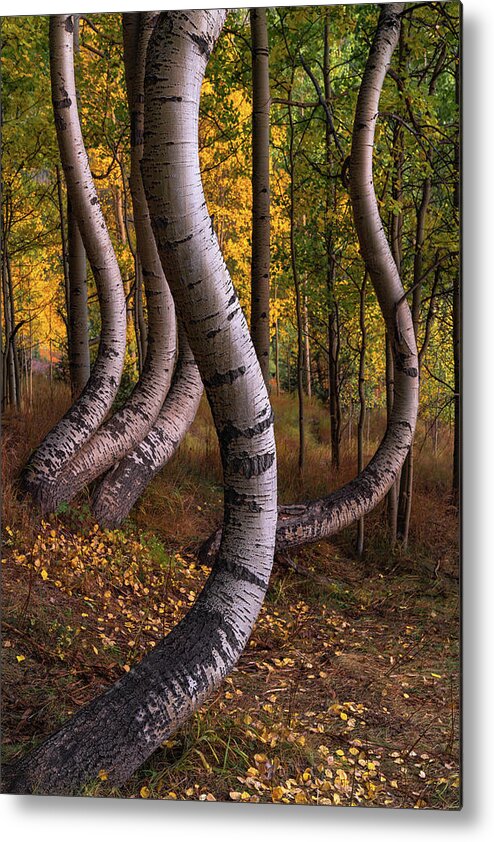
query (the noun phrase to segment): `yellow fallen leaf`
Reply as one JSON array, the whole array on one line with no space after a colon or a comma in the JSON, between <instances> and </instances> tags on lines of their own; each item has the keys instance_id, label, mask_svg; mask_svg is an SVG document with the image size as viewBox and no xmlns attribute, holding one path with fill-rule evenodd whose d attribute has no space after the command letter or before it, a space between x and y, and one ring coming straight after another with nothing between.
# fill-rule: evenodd
<instances>
[{"instance_id":1,"label":"yellow fallen leaf","mask_svg":"<svg viewBox=\"0 0 494 842\"><path fill-rule=\"evenodd\" d=\"M284 793L284 791L282 787L278 786L273 788L272 793L272 801L275 802L280 801Z\"/></svg>"},{"instance_id":2,"label":"yellow fallen leaf","mask_svg":"<svg viewBox=\"0 0 494 842\"><path fill-rule=\"evenodd\" d=\"M108 774L106 770L105 769L101 769L98 773L98 777L101 781L105 781L108 780Z\"/></svg>"},{"instance_id":3,"label":"yellow fallen leaf","mask_svg":"<svg viewBox=\"0 0 494 842\"><path fill-rule=\"evenodd\" d=\"M140 790L140 794L141 798L145 799L149 798L150 794L151 794L149 789L147 786L143 786Z\"/></svg>"},{"instance_id":4,"label":"yellow fallen leaf","mask_svg":"<svg viewBox=\"0 0 494 842\"><path fill-rule=\"evenodd\" d=\"M308 800L304 792L302 791L298 791L295 796L295 800L294 798L296 804L307 804Z\"/></svg>"},{"instance_id":5,"label":"yellow fallen leaf","mask_svg":"<svg viewBox=\"0 0 494 842\"><path fill-rule=\"evenodd\" d=\"M48 578L48 574L46 570L47 569L42 569L41 572L41 577L45 582Z\"/></svg>"},{"instance_id":6,"label":"yellow fallen leaf","mask_svg":"<svg viewBox=\"0 0 494 842\"><path fill-rule=\"evenodd\" d=\"M20 663L25 660L25 656L23 655L17 655L16 658L18 662L19 663Z\"/></svg>"}]
</instances>

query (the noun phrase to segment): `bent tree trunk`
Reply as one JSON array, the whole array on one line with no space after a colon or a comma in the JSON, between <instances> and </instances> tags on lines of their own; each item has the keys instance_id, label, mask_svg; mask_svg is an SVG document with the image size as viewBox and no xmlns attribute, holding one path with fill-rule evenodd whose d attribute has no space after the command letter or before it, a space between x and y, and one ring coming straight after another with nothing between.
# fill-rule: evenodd
<instances>
[{"instance_id":1,"label":"bent tree trunk","mask_svg":"<svg viewBox=\"0 0 494 842\"><path fill-rule=\"evenodd\" d=\"M90 376L90 358L87 269L86 252L68 197L67 202L67 248L68 278L66 299L69 347L69 369L72 397L73 401L80 395ZM79 36L79 15L74 15L74 50L77 55L80 51ZM61 208L61 226L63 232L62 206Z\"/></svg>"},{"instance_id":2,"label":"bent tree trunk","mask_svg":"<svg viewBox=\"0 0 494 842\"><path fill-rule=\"evenodd\" d=\"M118 265L91 176L88 158L84 146L77 109L73 57L73 15L55 15L50 18L50 52L52 95L58 143L67 186L67 191L97 286L101 312L101 337L96 360L90 377L79 398L33 453L24 469L21 479L22 489L30 494L42 511L49 506L51 493L56 486L63 469L99 426L109 411L118 389L123 368L126 338L124 291Z\"/></svg>"},{"instance_id":3,"label":"bent tree trunk","mask_svg":"<svg viewBox=\"0 0 494 842\"><path fill-rule=\"evenodd\" d=\"M82 488L120 460L147 435L158 415L170 386L175 358L176 336L174 306L159 258L149 216L140 170L143 149L144 129L144 72L147 47L157 16L151 13L124 15L124 56L131 123L131 169L129 182L132 198L138 255L140 261L146 294L148 315L147 352L142 373L137 384L125 405L108 420L65 468L51 494L49 504L52 511L61 503L71 501ZM134 24L137 34L137 44L130 24Z\"/></svg>"},{"instance_id":4,"label":"bent tree trunk","mask_svg":"<svg viewBox=\"0 0 494 842\"><path fill-rule=\"evenodd\" d=\"M76 399L82 391L90 376L89 328L88 319L88 295L86 254L81 236L69 200L67 205L68 285L68 306L69 366L72 397Z\"/></svg>"},{"instance_id":5,"label":"bent tree trunk","mask_svg":"<svg viewBox=\"0 0 494 842\"><path fill-rule=\"evenodd\" d=\"M282 549L299 545L334 534L367 514L381 501L396 479L413 439L418 407L418 362L413 323L400 278L384 233L373 184L372 160L375 128L382 86L400 31L400 15L404 5L391 3L382 8L359 91L352 136L350 176L350 189L354 219L363 259L374 287L389 334L392 338L395 373L395 393L393 407L385 435L374 457L355 479L324 499L308 504L303 517L283 519L278 526L276 547Z\"/></svg>"},{"instance_id":6,"label":"bent tree trunk","mask_svg":"<svg viewBox=\"0 0 494 842\"><path fill-rule=\"evenodd\" d=\"M179 329L179 355L170 390L154 425L144 440L104 477L98 485L93 495L92 510L100 525L110 528L115 528L127 517L136 502L152 480L173 456L179 446L195 417L203 391L202 381L183 329Z\"/></svg>"},{"instance_id":7,"label":"bent tree trunk","mask_svg":"<svg viewBox=\"0 0 494 842\"><path fill-rule=\"evenodd\" d=\"M270 149L269 144L270 120L269 52L266 8L250 9L250 18L252 49L252 97L253 101L252 120L252 253L251 276L251 336L259 360L266 385L269 385L269 361L270 329L269 310L270 288L269 274L270 268Z\"/></svg>"},{"instance_id":8,"label":"bent tree trunk","mask_svg":"<svg viewBox=\"0 0 494 842\"><path fill-rule=\"evenodd\" d=\"M352 136L350 188L355 224L366 269L373 284L392 344L395 376L394 400L385 435L372 459L356 478L324 498L301 505L280 507L276 536L276 551L281 552L334 535L370 512L385 496L396 480L413 440L418 408L418 360L412 317L404 295L404 290L383 229L373 185L372 162L374 135L381 90L391 57L399 37L401 4L391 4L383 7L362 80L357 103ZM219 530L201 548L201 557L214 555L220 534Z\"/></svg>"},{"instance_id":9,"label":"bent tree trunk","mask_svg":"<svg viewBox=\"0 0 494 842\"><path fill-rule=\"evenodd\" d=\"M191 611L151 653L106 693L80 710L71 720L12 770L7 786L11 792L73 792L104 768L112 785L123 782L209 696L236 662L245 646L265 595L273 559L276 518L276 461L271 408L260 369L244 318L212 228L201 184L198 151L198 117L200 89L206 63L226 16L224 11L163 12L149 46L146 79L146 107L147 133L143 172L146 190L165 271L208 393L221 446L225 481L225 531L217 563Z\"/></svg>"}]
</instances>

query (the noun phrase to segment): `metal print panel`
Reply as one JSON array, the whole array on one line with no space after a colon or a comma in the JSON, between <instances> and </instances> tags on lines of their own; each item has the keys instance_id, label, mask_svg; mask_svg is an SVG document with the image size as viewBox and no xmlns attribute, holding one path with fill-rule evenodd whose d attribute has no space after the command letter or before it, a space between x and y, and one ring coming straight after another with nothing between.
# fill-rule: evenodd
<instances>
[{"instance_id":1,"label":"metal print panel","mask_svg":"<svg viewBox=\"0 0 494 842\"><path fill-rule=\"evenodd\" d=\"M427 2L9 17L2 19L3 566L3 792L11 793L310 806L459 810L459 567L461 324L460 265L460 4Z\"/></svg>"}]
</instances>

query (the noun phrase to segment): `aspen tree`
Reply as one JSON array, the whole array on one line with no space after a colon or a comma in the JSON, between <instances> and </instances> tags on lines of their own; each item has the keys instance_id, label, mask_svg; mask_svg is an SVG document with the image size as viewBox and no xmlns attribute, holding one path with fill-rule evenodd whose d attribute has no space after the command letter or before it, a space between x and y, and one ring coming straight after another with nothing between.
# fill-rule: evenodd
<instances>
[{"instance_id":1,"label":"aspen tree","mask_svg":"<svg viewBox=\"0 0 494 842\"><path fill-rule=\"evenodd\" d=\"M54 510L60 503L71 501L82 488L116 463L147 435L158 415L170 386L175 358L176 335L174 306L157 251L140 173L144 135L144 116L143 93L145 62L148 41L156 21L156 13L133 13L124 15L124 58L126 69L127 94L131 119L131 160L130 183L138 254L146 291L148 319L146 359L139 380L128 400L92 437L88 443L71 459L61 474L49 501Z\"/></svg>"},{"instance_id":2,"label":"aspen tree","mask_svg":"<svg viewBox=\"0 0 494 842\"><path fill-rule=\"evenodd\" d=\"M174 298L207 391L221 447L225 487L225 528L218 558L202 592L184 619L135 667L104 694L79 710L64 726L5 774L9 792L61 793L78 791L104 769L110 784L121 784L203 703L237 662L246 644L264 598L273 561L276 521L276 459L272 414L265 384L246 323L211 225L201 183L198 150L198 119L200 92L207 61L227 16L225 10L163 12L149 44L145 86L146 132L143 177L160 254Z\"/></svg>"},{"instance_id":3,"label":"aspen tree","mask_svg":"<svg viewBox=\"0 0 494 842\"><path fill-rule=\"evenodd\" d=\"M24 469L21 479L22 489L31 495L43 512L52 508L52 494L56 489L61 473L104 420L110 409L118 389L123 368L126 341L124 292L120 272L91 175L88 157L85 149L78 115L74 74L73 47L74 24L72 15L55 15L50 18L50 53L52 96L58 143L67 185L67 190L97 286L101 313L101 334L97 357L90 377L82 393L57 425L52 429L32 455Z\"/></svg>"}]
</instances>

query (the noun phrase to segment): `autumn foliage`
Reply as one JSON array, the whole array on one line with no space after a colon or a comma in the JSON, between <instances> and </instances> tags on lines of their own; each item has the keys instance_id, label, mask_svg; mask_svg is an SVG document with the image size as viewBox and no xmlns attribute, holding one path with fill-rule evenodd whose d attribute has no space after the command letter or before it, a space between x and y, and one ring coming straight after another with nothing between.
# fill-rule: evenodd
<instances>
[{"instance_id":1,"label":"autumn foliage","mask_svg":"<svg viewBox=\"0 0 494 842\"><path fill-rule=\"evenodd\" d=\"M354 526L328 540L276 558L267 594L247 647L223 686L121 786L113 788L105 767L81 794L132 798L324 805L457 809L460 804L459 735L459 198L459 11L456 3L407 5L398 46L384 84L376 129L373 176L381 219L411 308L420 362L420 408L411 464L396 487L398 509L393 530L390 499L366 516L358 552ZM19 475L29 456L70 405L65 232L67 203L51 107L47 16L3 19L2 225L3 359L3 717L4 763L14 763L80 708L129 671L175 627L195 602L210 572L197 550L222 521L222 459L206 398L171 462L156 476L121 527L103 530L90 511L91 487L43 518L19 491ZM269 9L271 244L270 283L270 396L274 411L280 505L322 498L352 479L380 446L391 410L394 381L382 312L362 262L348 188L352 125L361 76L379 12L377 5ZM147 302L136 271L136 239L129 186L130 139L120 15L79 15L76 71L80 117L93 177L120 269L127 305L125 368L113 410L124 405L142 370ZM210 218L244 312L249 321L252 238L251 176L252 78L248 13L232 11L203 82L199 128L200 164ZM88 273L89 350L94 363L102 328L96 282ZM410 529L395 528L405 507Z\"/></svg>"}]
</instances>

